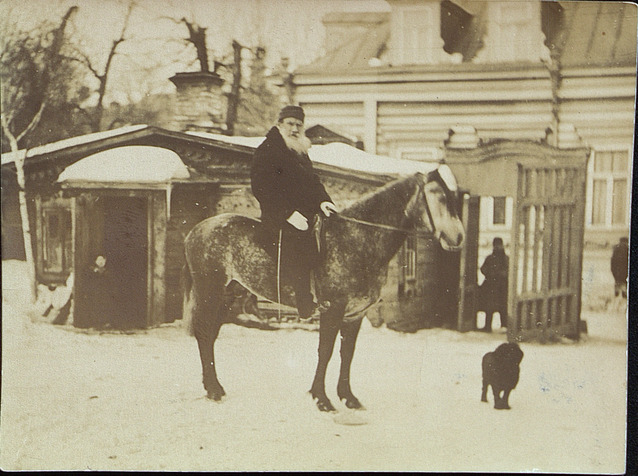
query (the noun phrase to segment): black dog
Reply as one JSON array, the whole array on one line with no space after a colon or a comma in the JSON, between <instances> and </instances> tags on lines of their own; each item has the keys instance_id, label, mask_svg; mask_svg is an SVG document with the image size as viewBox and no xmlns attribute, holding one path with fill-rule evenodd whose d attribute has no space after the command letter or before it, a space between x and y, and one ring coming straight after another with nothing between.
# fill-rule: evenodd
<instances>
[{"instance_id":1,"label":"black dog","mask_svg":"<svg viewBox=\"0 0 638 476\"><path fill-rule=\"evenodd\" d=\"M508 402L508 398L510 393L517 385L519 378L519 365L524 355L519 346L515 343L504 343L497 347L496 351L486 353L482 359L483 385L481 399L482 402L487 402L487 389L491 384L494 397L494 409L510 409Z\"/></svg>"}]
</instances>

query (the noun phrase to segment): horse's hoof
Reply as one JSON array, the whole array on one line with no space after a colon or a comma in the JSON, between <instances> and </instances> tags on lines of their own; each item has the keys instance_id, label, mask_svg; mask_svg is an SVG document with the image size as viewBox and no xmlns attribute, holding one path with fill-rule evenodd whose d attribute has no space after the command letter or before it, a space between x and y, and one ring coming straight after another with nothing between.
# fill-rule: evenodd
<instances>
[{"instance_id":1,"label":"horse's hoof","mask_svg":"<svg viewBox=\"0 0 638 476\"><path fill-rule=\"evenodd\" d=\"M345 406L350 409L354 409L365 410L365 408L356 397L353 397L345 399Z\"/></svg>"},{"instance_id":2,"label":"horse's hoof","mask_svg":"<svg viewBox=\"0 0 638 476\"><path fill-rule=\"evenodd\" d=\"M321 397L312 395L313 399L316 400L316 404L319 410L323 412L335 412L336 410L335 408L327 397Z\"/></svg>"},{"instance_id":3,"label":"horse's hoof","mask_svg":"<svg viewBox=\"0 0 638 476\"><path fill-rule=\"evenodd\" d=\"M226 394L223 388L215 390L212 390L207 392L207 398L216 401L221 401L222 397L226 395Z\"/></svg>"},{"instance_id":4,"label":"horse's hoof","mask_svg":"<svg viewBox=\"0 0 638 476\"><path fill-rule=\"evenodd\" d=\"M317 404L318 409L323 412L335 412L336 410L329 400L318 400L316 404Z\"/></svg>"}]
</instances>

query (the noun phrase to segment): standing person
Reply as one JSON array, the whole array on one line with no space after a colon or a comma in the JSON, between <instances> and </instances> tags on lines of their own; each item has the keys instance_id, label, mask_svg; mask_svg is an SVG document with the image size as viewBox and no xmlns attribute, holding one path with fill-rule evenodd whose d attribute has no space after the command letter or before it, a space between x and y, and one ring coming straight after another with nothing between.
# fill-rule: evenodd
<instances>
[{"instance_id":1,"label":"standing person","mask_svg":"<svg viewBox=\"0 0 638 476\"><path fill-rule=\"evenodd\" d=\"M623 299L627 297L628 260L628 237L622 237L614 247L611 259L611 271L615 281L615 297L622 295Z\"/></svg>"},{"instance_id":2,"label":"standing person","mask_svg":"<svg viewBox=\"0 0 638 476\"><path fill-rule=\"evenodd\" d=\"M508 272L509 268L509 259L505 252L502 238L496 237L493 241L493 251L485 260L480 269L482 273L485 277L485 281L481 287L482 297L484 304L486 316L485 321L485 326L480 330L486 332L491 332L493 315L495 312L499 312L501 323L501 327L506 327L507 317Z\"/></svg>"},{"instance_id":3,"label":"standing person","mask_svg":"<svg viewBox=\"0 0 638 476\"><path fill-rule=\"evenodd\" d=\"M264 141L255 151L251 173L251 186L254 195L260 203L262 227L258 234L258 240L270 255L277 259L280 249L282 278L292 284L300 318L306 319L322 308L317 305L311 292L310 277L311 270L318 264L319 254L313 241L312 228L315 216L322 215L326 217L338 211L314 170L308 154L310 143L304 132L305 113L301 107L289 105L284 107L280 112L277 124L268 132ZM322 303L324 309L329 303Z\"/></svg>"}]
</instances>

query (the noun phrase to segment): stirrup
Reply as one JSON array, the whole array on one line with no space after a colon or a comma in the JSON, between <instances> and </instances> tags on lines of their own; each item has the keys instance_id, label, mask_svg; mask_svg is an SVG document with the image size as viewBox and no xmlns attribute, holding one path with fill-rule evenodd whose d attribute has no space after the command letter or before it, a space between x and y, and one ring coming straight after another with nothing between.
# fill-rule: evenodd
<instances>
[{"instance_id":1,"label":"stirrup","mask_svg":"<svg viewBox=\"0 0 638 476\"><path fill-rule=\"evenodd\" d=\"M325 312L329 309L331 304L330 301L323 301L315 306L310 316L304 318L299 316L299 322L307 323L320 320L321 314Z\"/></svg>"}]
</instances>

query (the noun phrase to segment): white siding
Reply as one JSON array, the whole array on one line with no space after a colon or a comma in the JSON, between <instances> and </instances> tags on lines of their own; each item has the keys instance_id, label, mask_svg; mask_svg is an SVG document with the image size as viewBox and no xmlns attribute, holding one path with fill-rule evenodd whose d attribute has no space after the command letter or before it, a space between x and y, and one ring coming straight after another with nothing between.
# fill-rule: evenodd
<instances>
[{"instance_id":1,"label":"white siding","mask_svg":"<svg viewBox=\"0 0 638 476\"><path fill-rule=\"evenodd\" d=\"M545 136L545 130L551 119L551 103L547 101L531 101L529 102L481 102L469 103L465 102L453 103L379 103L378 112L378 134L377 145L379 153L397 156L402 149L412 149L416 147L442 147L451 126L468 125L475 127L480 138L486 140L494 138L528 139L537 140Z\"/></svg>"},{"instance_id":2,"label":"white siding","mask_svg":"<svg viewBox=\"0 0 638 476\"><path fill-rule=\"evenodd\" d=\"M329 102L330 98L326 98L326 103L313 103L299 102L304 109L306 116L305 122L307 127L317 124L320 124L329 128L334 127L338 132L342 131L363 139L364 133L364 109L363 102L343 103L339 103Z\"/></svg>"}]
</instances>

